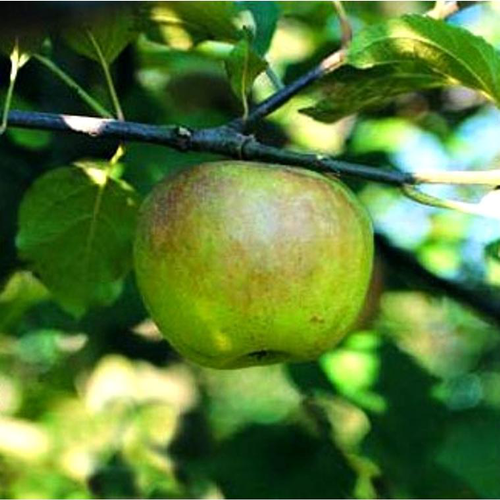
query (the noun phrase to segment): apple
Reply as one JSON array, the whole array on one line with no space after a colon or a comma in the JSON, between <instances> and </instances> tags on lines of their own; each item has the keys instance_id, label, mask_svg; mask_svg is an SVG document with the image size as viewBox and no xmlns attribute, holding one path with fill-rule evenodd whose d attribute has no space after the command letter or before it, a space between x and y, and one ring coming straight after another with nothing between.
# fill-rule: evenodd
<instances>
[{"instance_id":1,"label":"apple","mask_svg":"<svg viewBox=\"0 0 500 500\"><path fill-rule=\"evenodd\" d=\"M238 161L211 162L190 168L158 184L141 208L134 250L134 265L139 289L152 318L171 345L186 358L206 367L225 369L282 362L298 362L314 359L340 341L355 321L363 305L371 274L373 255L373 230L367 213L355 196L341 182L304 169Z\"/></svg>"}]
</instances>

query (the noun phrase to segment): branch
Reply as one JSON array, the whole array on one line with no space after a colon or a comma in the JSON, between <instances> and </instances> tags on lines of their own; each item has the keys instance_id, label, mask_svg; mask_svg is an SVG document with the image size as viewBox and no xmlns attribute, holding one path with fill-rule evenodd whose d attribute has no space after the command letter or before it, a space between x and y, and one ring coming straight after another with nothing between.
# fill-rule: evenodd
<instances>
[{"instance_id":1,"label":"branch","mask_svg":"<svg viewBox=\"0 0 500 500\"><path fill-rule=\"evenodd\" d=\"M411 286L435 293L443 294L466 306L470 307L481 314L484 318L500 325L500 311L498 294L494 294L491 288L485 287L470 287L464 283L446 279L432 273L423 267L411 253L392 245L386 237L376 233L376 247L386 261L390 263L392 270L402 269L398 276L409 276L412 280Z\"/></svg>"},{"instance_id":2,"label":"branch","mask_svg":"<svg viewBox=\"0 0 500 500\"><path fill-rule=\"evenodd\" d=\"M444 19L450 16L458 11L459 7L456 1L441 0L437 0L434 7L426 13L426 15L435 19Z\"/></svg>"},{"instance_id":3,"label":"branch","mask_svg":"<svg viewBox=\"0 0 500 500\"><path fill-rule=\"evenodd\" d=\"M343 6L341 0L333 0L334 6L338 17L341 30L341 39L342 47L345 48L349 45L353 37L353 31L349 19Z\"/></svg>"},{"instance_id":4,"label":"branch","mask_svg":"<svg viewBox=\"0 0 500 500\"><path fill-rule=\"evenodd\" d=\"M239 131L249 130L260 120L275 111L304 89L324 76L341 66L345 60L346 52L342 49L333 53L325 59L318 65L266 99L261 103L251 109L246 119L239 118L231 122L230 126Z\"/></svg>"},{"instance_id":5,"label":"branch","mask_svg":"<svg viewBox=\"0 0 500 500\"><path fill-rule=\"evenodd\" d=\"M400 187L422 184L462 184L495 186L500 185L500 170L468 172L460 171L437 172L432 171L415 173L403 172L393 169L368 166L334 159L321 154L297 152L265 145L259 142L252 136L242 134L230 126L195 130L177 126L164 127L140 123L92 117L21 111L11 111L8 116L8 125L23 128L57 131L76 134L94 138L111 139L163 145L182 151L197 151L218 154L237 159L303 167L323 173L352 177Z\"/></svg>"},{"instance_id":6,"label":"branch","mask_svg":"<svg viewBox=\"0 0 500 500\"><path fill-rule=\"evenodd\" d=\"M99 115L105 118L111 118L112 114L108 111L96 100L92 97L71 77L51 60L39 54L35 53L31 57L43 65L72 90L95 112Z\"/></svg>"}]
</instances>

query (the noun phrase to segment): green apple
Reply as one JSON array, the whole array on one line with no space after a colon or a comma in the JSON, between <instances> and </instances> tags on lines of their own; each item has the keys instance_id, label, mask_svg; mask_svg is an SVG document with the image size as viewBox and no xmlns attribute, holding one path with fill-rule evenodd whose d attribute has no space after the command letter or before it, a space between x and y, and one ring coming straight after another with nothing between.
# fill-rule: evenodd
<instances>
[{"instance_id":1,"label":"green apple","mask_svg":"<svg viewBox=\"0 0 500 500\"><path fill-rule=\"evenodd\" d=\"M303 361L314 359L340 341L354 322L363 305L371 273L373 254L373 231L369 217L354 195L340 182L304 169L235 161L202 164L165 180L157 186L142 207L134 250L134 262L138 285L151 316L172 346L188 359L205 366L224 369L282 362Z\"/></svg>"}]
</instances>

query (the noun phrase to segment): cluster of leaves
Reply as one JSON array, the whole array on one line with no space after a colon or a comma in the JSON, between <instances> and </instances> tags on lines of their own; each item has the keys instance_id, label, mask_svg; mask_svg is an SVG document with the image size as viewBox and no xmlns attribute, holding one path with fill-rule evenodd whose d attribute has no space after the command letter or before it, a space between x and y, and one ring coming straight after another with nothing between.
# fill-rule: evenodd
<instances>
[{"instance_id":1,"label":"cluster of leaves","mask_svg":"<svg viewBox=\"0 0 500 500\"><path fill-rule=\"evenodd\" d=\"M492 470L500 466L496 443L500 418L498 332L456 304L412 290L418 285L394 261L385 266L383 290L376 294L382 309L370 332L359 333L316 363L221 373L195 368L178 359L150 324L129 272L135 221L141 198L164 175L215 156L194 153L180 153L153 146L126 144L124 157L118 144L9 128L0 140L0 276L0 496L17 497L300 497L499 497L500 484ZM86 113L89 104L98 115L118 117L122 105L126 119L207 127L227 122L249 107L253 89L262 95L269 67L287 82L341 44L335 12L328 2L157 2L108 12L75 28L18 36L2 46L12 64L11 83L5 90L14 108ZM423 137L461 155L460 130L498 102L498 54L489 43L460 27L417 14L389 19L385 1L376 5L353 5L350 14L359 28L347 52L346 65L322 79L313 93L295 101L307 114L279 115L255 131L271 143L282 145L291 138L310 149L320 148L335 136L345 159L406 167L399 162L408 144ZM497 230L456 213L424 213L385 187L353 185L380 227L434 272L469 282L499 283L498 243L490 244L487 263L482 254L486 242L500 237ZM453 112L441 87L463 85L487 97ZM42 60L71 69L72 79L89 82L85 90L48 78ZM354 127L329 124L353 113L360 113ZM414 94L399 101L393 98L410 90ZM302 57L293 59L291 42ZM429 151L416 141L419 155ZM0 69L8 71L8 59Z\"/></svg>"},{"instance_id":2,"label":"cluster of leaves","mask_svg":"<svg viewBox=\"0 0 500 500\"><path fill-rule=\"evenodd\" d=\"M319 120L331 122L364 109L385 104L402 93L451 85L462 85L479 92L496 104L500 103L500 82L499 78L500 56L495 49L483 39L458 26L449 25L429 17L417 15L407 15L366 28L355 37L347 52L347 66L340 72L333 74L322 82L326 93L325 97L313 107L303 110L306 114Z\"/></svg>"}]
</instances>

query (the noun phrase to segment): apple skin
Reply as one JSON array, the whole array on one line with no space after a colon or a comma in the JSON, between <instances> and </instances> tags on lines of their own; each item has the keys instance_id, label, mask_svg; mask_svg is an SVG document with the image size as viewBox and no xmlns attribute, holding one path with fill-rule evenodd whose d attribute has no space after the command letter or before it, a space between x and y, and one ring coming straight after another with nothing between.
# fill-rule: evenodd
<instances>
[{"instance_id":1,"label":"apple skin","mask_svg":"<svg viewBox=\"0 0 500 500\"><path fill-rule=\"evenodd\" d=\"M186 358L206 367L226 369L282 362L298 362L314 359L340 341L354 322L363 305L371 274L373 255L373 231L369 217L354 195L341 183L310 171L291 167L234 161L203 164L186 170L158 184L141 208L134 250L134 263L138 286L152 318L171 345Z\"/></svg>"}]
</instances>

